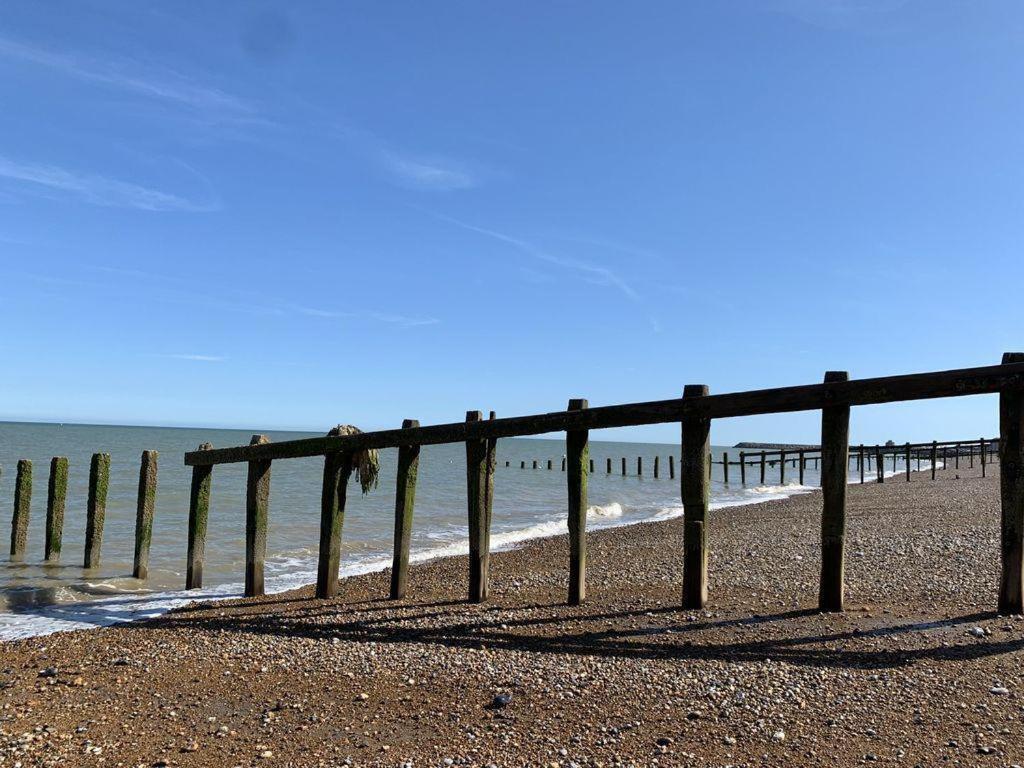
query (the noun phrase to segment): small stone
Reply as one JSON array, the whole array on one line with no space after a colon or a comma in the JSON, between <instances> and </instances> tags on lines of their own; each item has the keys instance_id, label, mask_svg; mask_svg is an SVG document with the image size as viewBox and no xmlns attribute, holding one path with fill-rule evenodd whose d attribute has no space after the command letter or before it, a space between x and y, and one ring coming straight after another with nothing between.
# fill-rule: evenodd
<instances>
[{"instance_id":1,"label":"small stone","mask_svg":"<svg viewBox=\"0 0 1024 768\"><path fill-rule=\"evenodd\" d=\"M44 678L52 678L57 676L58 672L57 667L48 667L39 671L38 676Z\"/></svg>"},{"instance_id":2,"label":"small stone","mask_svg":"<svg viewBox=\"0 0 1024 768\"><path fill-rule=\"evenodd\" d=\"M983 628L976 626L969 629L969 634L975 637L984 637L985 635Z\"/></svg>"},{"instance_id":3,"label":"small stone","mask_svg":"<svg viewBox=\"0 0 1024 768\"><path fill-rule=\"evenodd\" d=\"M786 734L784 730L780 729L772 733L772 740L778 742L783 742L786 738Z\"/></svg>"},{"instance_id":4,"label":"small stone","mask_svg":"<svg viewBox=\"0 0 1024 768\"><path fill-rule=\"evenodd\" d=\"M1010 692L1008 688L1001 686L995 686L989 689L992 695L1008 695Z\"/></svg>"},{"instance_id":5,"label":"small stone","mask_svg":"<svg viewBox=\"0 0 1024 768\"><path fill-rule=\"evenodd\" d=\"M502 693L494 696L490 705L490 709L501 709L507 707L511 702L513 697L511 693Z\"/></svg>"}]
</instances>

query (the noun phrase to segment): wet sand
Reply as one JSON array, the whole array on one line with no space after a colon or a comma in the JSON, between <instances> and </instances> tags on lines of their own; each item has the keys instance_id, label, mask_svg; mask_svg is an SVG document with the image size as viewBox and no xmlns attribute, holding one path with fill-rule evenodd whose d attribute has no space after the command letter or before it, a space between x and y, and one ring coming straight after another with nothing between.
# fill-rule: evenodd
<instances>
[{"instance_id":1,"label":"wet sand","mask_svg":"<svg viewBox=\"0 0 1024 768\"><path fill-rule=\"evenodd\" d=\"M310 600L310 588L257 600L200 604L155 620L0 645L0 764L92 766L580 765L780 766L862 764L1007 766L1024 761L1024 620L995 615L999 542L998 469L991 466L987 480L968 469L940 471L934 483L926 473L850 488L847 545L847 607L845 615L817 614L819 493L711 513L710 601L707 611L681 611L681 519L602 531L589 535L588 603L566 607L567 541L559 536L491 556L491 600L482 606L465 603L467 560L453 557L412 567L409 599L389 602L387 572L347 579L335 601Z\"/></svg>"}]
</instances>

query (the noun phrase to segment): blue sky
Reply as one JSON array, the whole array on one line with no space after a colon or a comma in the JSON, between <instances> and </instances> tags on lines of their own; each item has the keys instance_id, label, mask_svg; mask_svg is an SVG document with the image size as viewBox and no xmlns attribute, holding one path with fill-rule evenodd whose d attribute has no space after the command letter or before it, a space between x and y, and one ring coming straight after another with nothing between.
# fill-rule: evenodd
<instances>
[{"instance_id":1,"label":"blue sky","mask_svg":"<svg viewBox=\"0 0 1024 768\"><path fill-rule=\"evenodd\" d=\"M511 415L564 408L569 397L588 397L592 405L677 396L685 383L705 383L718 392L819 381L826 369L844 369L856 377L991 364L1005 351L1022 349L1024 126L1024 6L1014 2L799 0L712 3L468 2L175 3L10 1L0 21L0 356L0 419L324 429L342 420L368 428L458 420L469 407ZM991 397L857 409L851 422L854 441L956 438L996 432L996 403ZM715 423L715 442L749 439L815 440L820 418L812 414ZM602 436L673 441L679 430L667 425Z\"/></svg>"}]
</instances>

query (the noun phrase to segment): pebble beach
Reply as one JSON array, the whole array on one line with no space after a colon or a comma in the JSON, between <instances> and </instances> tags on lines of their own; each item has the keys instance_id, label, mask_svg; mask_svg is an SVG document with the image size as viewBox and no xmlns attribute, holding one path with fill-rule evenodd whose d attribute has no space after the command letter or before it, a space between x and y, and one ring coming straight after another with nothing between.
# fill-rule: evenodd
<instances>
[{"instance_id":1,"label":"pebble beach","mask_svg":"<svg viewBox=\"0 0 1024 768\"><path fill-rule=\"evenodd\" d=\"M997 464L982 479L979 468L922 473L849 488L846 560L847 610L842 614L818 614L820 493L710 512L710 598L706 611L683 611L680 607L682 520L676 519L597 531L588 536L588 599L581 607L566 606L567 538L538 539L491 556L491 599L481 606L465 602L467 561L457 556L413 566L406 600L387 601L388 571L345 579L336 600L313 601L311 587L258 599L198 603L153 620L0 644L0 766L573 766L1016 765L1024 762L1024 620L995 614L999 558L999 484Z\"/></svg>"}]
</instances>

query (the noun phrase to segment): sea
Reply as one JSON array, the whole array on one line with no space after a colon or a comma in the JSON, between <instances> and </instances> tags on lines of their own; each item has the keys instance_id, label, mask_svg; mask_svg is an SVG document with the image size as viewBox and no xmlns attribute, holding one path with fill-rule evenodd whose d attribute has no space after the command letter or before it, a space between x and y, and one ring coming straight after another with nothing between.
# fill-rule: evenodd
<instances>
[{"instance_id":1,"label":"sea","mask_svg":"<svg viewBox=\"0 0 1024 768\"><path fill-rule=\"evenodd\" d=\"M0 641L153 617L194 600L241 596L244 578L246 464L218 465L213 473L203 590L184 591L190 468L184 466L182 454L207 441L218 447L249 444L251 432L235 430L31 423L0 423L0 520L9 532L18 459L32 460L34 480L27 552L23 562L12 562L0 553ZM554 439L503 439L498 442L491 541L493 551L566 531L566 479L561 467L565 441ZM679 445L590 441L596 471L589 478L588 531L681 516L680 481L669 479L668 458ZM266 591L279 592L316 582L323 458L276 460L272 468L266 568ZM426 446L421 451L411 545L411 561L468 553L465 447L461 445ZM390 567L393 540L396 450L383 450L379 487L364 495L355 481L350 485L343 532L342 577ZM739 467L732 466L727 484L721 466L714 465L710 500L715 508L763 502L813 490L820 480L813 464L807 468L802 486L793 467L787 468L786 482L780 485L777 465L761 485L757 468L749 468L746 486L739 483ZM143 450L158 450L158 485L148 580L132 578L140 457ZM111 469L100 567L86 570L83 563L90 456L98 451L111 454ZM48 473L52 456L69 458L69 475L61 562L43 564ZM266 432L274 443L316 435L296 432ZM735 462L739 450L718 445L712 449L716 461L727 450ZM660 457L660 478L653 478L654 457ZM637 476L637 457L642 458L644 473ZM621 475L621 458L627 459L627 475ZM606 473L606 459L612 458L612 473Z\"/></svg>"}]
</instances>

